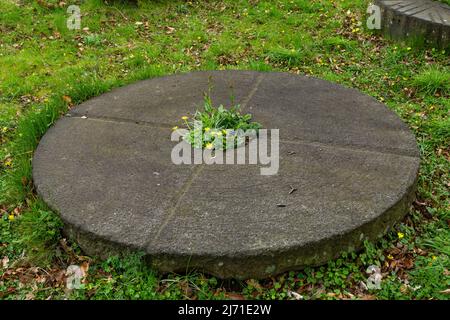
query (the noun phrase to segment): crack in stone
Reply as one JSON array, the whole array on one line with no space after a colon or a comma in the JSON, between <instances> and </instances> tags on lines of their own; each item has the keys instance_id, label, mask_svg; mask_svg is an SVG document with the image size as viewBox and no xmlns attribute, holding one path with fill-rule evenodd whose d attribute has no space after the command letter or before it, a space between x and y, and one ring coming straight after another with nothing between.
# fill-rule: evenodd
<instances>
[{"instance_id":1,"label":"crack in stone","mask_svg":"<svg viewBox=\"0 0 450 320\"><path fill-rule=\"evenodd\" d=\"M108 122L123 123L127 123L139 125L146 126L154 128L169 129L173 127L174 126L167 123L159 123L155 122L138 120L134 120L122 118L113 117L105 116L90 116L75 114L67 114L69 115L65 115L65 117L70 118L74 118L87 120L91 120Z\"/></svg>"},{"instance_id":2,"label":"crack in stone","mask_svg":"<svg viewBox=\"0 0 450 320\"><path fill-rule=\"evenodd\" d=\"M398 152L391 151L387 150L371 149L353 145L339 145L331 144L315 141L302 140L298 140L280 139L281 143L291 144L304 145L316 147L320 147L332 149L341 149L350 151L363 152L383 154L390 155L413 158L419 158L419 156L408 154L406 149L403 153L401 150L397 149Z\"/></svg>"},{"instance_id":3,"label":"crack in stone","mask_svg":"<svg viewBox=\"0 0 450 320\"><path fill-rule=\"evenodd\" d=\"M260 73L257 77L255 82L252 87L248 95L243 99L241 105L240 103L241 109L241 111L243 111L247 105L250 100L251 100L258 89L260 84L262 81L264 77L264 73Z\"/></svg>"},{"instance_id":4,"label":"crack in stone","mask_svg":"<svg viewBox=\"0 0 450 320\"><path fill-rule=\"evenodd\" d=\"M148 240L145 244L145 248L147 247L153 242L157 241L161 233L170 221L175 214L180 205L182 200L189 190L192 184L196 177L198 177L203 169L204 166L200 165L196 166L195 166L191 175L180 190L179 195L174 206L171 208L167 217L163 222L153 239Z\"/></svg>"}]
</instances>

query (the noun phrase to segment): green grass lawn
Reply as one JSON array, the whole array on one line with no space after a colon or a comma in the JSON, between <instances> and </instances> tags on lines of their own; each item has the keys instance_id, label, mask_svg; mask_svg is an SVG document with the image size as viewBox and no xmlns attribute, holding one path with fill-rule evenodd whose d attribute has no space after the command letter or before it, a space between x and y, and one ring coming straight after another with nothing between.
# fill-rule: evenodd
<instances>
[{"instance_id":1,"label":"green grass lawn","mask_svg":"<svg viewBox=\"0 0 450 320\"><path fill-rule=\"evenodd\" d=\"M118 299L170 299L179 298L200 299L227 298L288 299L296 292L305 299L448 299L450 284L450 174L450 65L449 52L439 49L411 47L407 44L393 43L365 30L365 12L369 1L339 0L161 1L140 1L136 4L118 1L78 0L82 12L81 30L70 30L66 27L67 5L60 7L57 0L1 0L0 8L0 299ZM417 138L422 160L416 201L405 219L377 243L367 243L363 252L346 254L324 266L288 273L261 281L227 282L199 273L184 275L161 275L147 268L140 255L113 257L105 261L83 256L77 245L61 235L61 221L35 194L31 178L31 159L39 139L56 119L74 105L115 87L153 76L204 69L228 69L275 70L315 76L358 89L385 103L407 123ZM65 289L64 272L70 264L82 265L86 273L81 289L70 291ZM367 290L362 284L369 277L365 270L371 265L380 266L383 277L380 289Z\"/></svg>"}]
</instances>

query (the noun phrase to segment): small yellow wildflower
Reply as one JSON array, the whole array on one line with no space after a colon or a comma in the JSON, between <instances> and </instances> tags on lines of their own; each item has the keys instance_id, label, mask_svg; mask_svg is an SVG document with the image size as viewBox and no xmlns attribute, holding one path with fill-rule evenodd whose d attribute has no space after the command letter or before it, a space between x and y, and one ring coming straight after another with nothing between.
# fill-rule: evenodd
<instances>
[{"instance_id":1,"label":"small yellow wildflower","mask_svg":"<svg viewBox=\"0 0 450 320\"><path fill-rule=\"evenodd\" d=\"M189 118L186 116L182 116L181 118L182 120L186 120Z\"/></svg>"},{"instance_id":2,"label":"small yellow wildflower","mask_svg":"<svg viewBox=\"0 0 450 320\"><path fill-rule=\"evenodd\" d=\"M404 234L402 232L398 232L397 234L399 239L400 239L404 238Z\"/></svg>"},{"instance_id":3,"label":"small yellow wildflower","mask_svg":"<svg viewBox=\"0 0 450 320\"><path fill-rule=\"evenodd\" d=\"M436 260L438 258L436 256L432 256L432 260Z\"/></svg>"},{"instance_id":4,"label":"small yellow wildflower","mask_svg":"<svg viewBox=\"0 0 450 320\"><path fill-rule=\"evenodd\" d=\"M207 145L206 143L206 149L212 149L213 148L213 144L212 143L208 143Z\"/></svg>"},{"instance_id":5,"label":"small yellow wildflower","mask_svg":"<svg viewBox=\"0 0 450 320\"><path fill-rule=\"evenodd\" d=\"M10 221L14 221L15 217L13 214L10 214L8 217L8 218Z\"/></svg>"},{"instance_id":6,"label":"small yellow wildflower","mask_svg":"<svg viewBox=\"0 0 450 320\"><path fill-rule=\"evenodd\" d=\"M407 47L407 51L410 51L412 48L411 47Z\"/></svg>"},{"instance_id":7,"label":"small yellow wildflower","mask_svg":"<svg viewBox=\"0 0 450 320\"><path fill-rule=\"evenodd\" d=\"M9 158L6 162L5 160L5 164L4 162L5 166L10 167L12 166L12 162Z\"/></svg>"},{"instance_id":8,"label":"small yellow wildflower","mask_svg":"<svg viewBox=\"0 0 450 320\"><path fill-rule=\"evenodd\" d=\"M387 257L388 259L392 260L395 258L390 254L388 254Z\"/></svg>"},{"instance_id":9,"label":"small yellow wildflower","mask_svg":"<svg viewBox=\"0 0 450 320\"><path fill-rule=\"evenodd\" d=\"M2 133L6 133L8 130L8 128L7 127L3 127L2 129Z\"/></svg>"},{"instance_id":10,"label":"small yellow wildflower","mask_svg":"<svg viewBox=\"0 0 450 320\"><path fill-rule=\"evenodd\" d=\"M207 126L204 130L205 132L209 132L211 129L208 127Z\"/></svg>"},{"instance_id":11,"label":"small yellow wildflower","mask_svg":"<svg viewBox=\"0 0 450 320\"><path fill-rule=\"evenodd\" d=\"M227 134L227 132L224 128L222 131L223 134Z\"/></svg>"},{"instance_id":12,"label":"small yellow wildflower","mask_svg":"<svg viewBox=\"0 0 450 320\"><path fill-rule=\"evenodd\" d=\"M171 129L174 131L178 129L178 126L175 126Z\"/></svg>"}]
</instances>

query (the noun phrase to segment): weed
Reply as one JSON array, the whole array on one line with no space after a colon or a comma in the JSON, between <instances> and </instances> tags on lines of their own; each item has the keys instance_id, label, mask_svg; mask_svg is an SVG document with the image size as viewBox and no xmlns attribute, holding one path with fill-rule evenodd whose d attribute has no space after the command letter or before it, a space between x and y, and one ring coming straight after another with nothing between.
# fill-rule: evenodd
<instances>
[{"instance_id":1,"label":"weed","mask_svg":"<svg viewBox=\"0 0 450 320\"><path fill-rule=\"evenodd\" d=\"M229 109L224 108L224 106L214 107L210 96L205 93L204 100L203 110L197 110L190 122L187 116L182 117L189 131L184 137L185 140L196 148L217 149L228 149L236 147L242 144L246 141L246 135L251 129L256 136L258 130L261 128L261 124L251 121L251 114L242 115L240 112L240 105L233 106Z\"/></svg>"}]
</instances>

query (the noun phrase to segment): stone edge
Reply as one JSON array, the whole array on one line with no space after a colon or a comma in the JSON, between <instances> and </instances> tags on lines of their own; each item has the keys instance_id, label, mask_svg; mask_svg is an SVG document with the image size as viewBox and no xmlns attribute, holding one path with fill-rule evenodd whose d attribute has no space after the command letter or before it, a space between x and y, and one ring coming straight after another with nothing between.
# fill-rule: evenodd
<instances>
[{"instance_id":1,"label":"stone edge","mask_svg":"<svg viewBox=\"0 0 450 320\"><path fill-rule=\"evenodd\" d=\"M375 0L375 4L381 8L381 27L382 31L386 37L396 40L414 40L423 41L424 38L427 38L424 43L428 45L435 45L442 49L446 49L450 48L450 24L448 25L427 20L410 15L393 8L383 0ZM444 8L446 8L450 11L450 7L442 3L438 3Z\"/></svg>"},{"instance_id":2,"label":"stone edge","mask_svg":"<svg viewBox=\"0 0 450 320\"><path fill-rule=\"evenodd\" d=\"M303 246L251 256L203 256L171 255L163 253L150 254L139 249L112 242L68 224L64 223L64 234L71 240L76 242L85 253L104 259L112 255L122 256L134 252L141 252L144 256L147 263L152 267L163 273L199 271L224 279L238 279L243 280L252 278L259 279L265 278L289 271L301 270L306 267L320 266L330 260L337 258L344 252L360 251L363 247L365 241L375 241L387 233L395 223L399 221L407 214L411 204L415 198L420 160L418 159L414 182L409 186L399 201L376 218L346 233Z\"/></svg>"}]
</instances>

